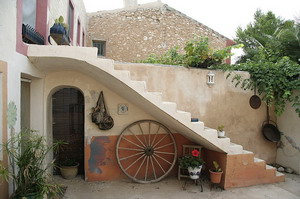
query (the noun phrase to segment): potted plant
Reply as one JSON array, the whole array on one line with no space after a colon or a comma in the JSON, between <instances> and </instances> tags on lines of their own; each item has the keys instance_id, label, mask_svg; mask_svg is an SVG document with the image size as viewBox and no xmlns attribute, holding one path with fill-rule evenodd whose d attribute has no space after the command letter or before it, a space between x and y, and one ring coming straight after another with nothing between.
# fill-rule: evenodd
<instances>
[{"instance_id":1,"label":"potted plant","mask_svg":"<svg viewBox=\"0 0 300 199\"><path fill-rule=\"evenodd\" d=\"M79 163L77 162L73 159L70 159L68 158L62 161L61 162L59 167L60 169L61 174L64 179L72 179L76 177L78 173L78 171Z\"/></svg>"},{"instance_id":2,"label":"potted plant","mask_svg":"<svg viewBox=\"0 0 300 199\"><path fill-rule=\"evenodd\" d=\"M204 163L204 161L202 160L200 152L196 149L194 149L191 155L186 155L179 158L179 163L181 168L189 170L188 171L191 179L195 179L194 180L199 178L201 172L202 166Z\"/></svg>"},{"instance_id":3,"label":"potted plant","mask_svg":"<svg viewBox=\"0 0 300 199\"><path fill-rule=\"evenodd\" d=\"M221 125L217 127L218 137L220 138L224 138L225 137L225 133L224 128L225 128L224 125Z\"/></svg>"},{"instance_id":4,"label":"potted plant","mask_svg":"<svg viewBox=\"0 0 300 199\"><path fill-rule=\"evenodd\" d=\"M210 174L210 178L212 183L219 184L221 181L221 179L223 172L219 165L216 161L213 161L214 168L209 170Z\"/></svg>"},{"instance_id":5,"label":"potted plant","mask_svg":"<svg viewBox=\"0 0 300 199\"><path fill-rule=\"evenodd\" d=\"M47 155L54 150L56 150L61 143L62 142L56 142L51 145L48 145L44 137L39 135L35 131L29 130L23 130L18 134L11 137L3 147L9 158L9 162L12 169L6 168L0 164L0 177L8 181L11 178L13 181L13 196L10 198L18 198L27 199L31 198L38 199L43 198L47 194L54 196L62 194L62 187L54 182L53 181L47 169L53 166L53 161L48 164L45 163Z\"/></svg>"},{"instance_id":6,"label":"potted plant","mask_svg":"<svg viewBox=\"0 0 300 199\"><path fill-rule=\"evenodd\" d=\"M50 37L51 36L58 45L68 45L70 44L70 40L68 30L69 29L68 24L64 23L64 19L61 15L58 19L55 19L55 23L54 24L50 29L50 36L48 38L49 43L51 44Z\"/></svg>"}]
</instances>

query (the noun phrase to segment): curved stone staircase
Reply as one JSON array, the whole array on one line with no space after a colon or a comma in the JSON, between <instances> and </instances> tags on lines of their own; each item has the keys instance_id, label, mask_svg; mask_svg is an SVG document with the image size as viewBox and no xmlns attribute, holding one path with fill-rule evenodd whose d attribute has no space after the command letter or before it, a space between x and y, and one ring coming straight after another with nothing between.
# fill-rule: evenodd
<instances>
[{"instance_id":1,"label":"curved stone staircase","mask_svg":"<svg viewBox=\"0 0 300 199\"><path fill-rule=\"evenodd\" d=\"M97 58L97 49L93 48L58 46L44 46L30 45L28 49L28 57L34 66L43 71L48 72L60 69L69 70L73 70L81 72L101 81L105 85L129 101L143 109L159 121L172 129L188 138L192 141L201 145L210 150L228 154L226 158L233 159L241 165L231 165L231 168L240 167L239 171L243 171L243 169L254 169L252 176L246 176L233 170L233 174L237 177L232 179L247 178L265 178L265 180L250 180L244 185L249 185L274 182L283 181L285 177L272 168L266 165L264 161L255 158L253 153L245 151L241 145L235 144L230 142L230 138L218 138L217 134L217 130L205 127L203 122L191 122L191 113L176 109L178 105L174 102L166 102L162 100L162 93L147 91L147 85L145 81L135 81L131 80L130 71L118 70L114 70L114 60ZM232 185L228 187L234 187L235 182L233 180Z\"/></svg>"}]
</instances>

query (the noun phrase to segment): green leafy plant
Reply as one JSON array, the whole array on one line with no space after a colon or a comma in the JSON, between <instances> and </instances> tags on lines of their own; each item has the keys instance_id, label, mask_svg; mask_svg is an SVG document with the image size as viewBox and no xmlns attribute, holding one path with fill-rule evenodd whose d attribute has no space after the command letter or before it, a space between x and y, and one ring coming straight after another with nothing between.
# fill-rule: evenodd
<instances>
[{"instance_id":1,"label":"green leafy plant","mask_svg":"<svg viewBox=\"0 0 300 199\"><path fill-rule=\"evenodd\" d=\"M171 65L182 65L183 63L184 55L183 55L178 52L179 48L180 47L176 47L172 48L165 53L161 55L152 54L148 56L148 58L144 60L143 60L137 62L144 63L160 64Z\"/></svg>"},{"instance_id":2,"label":"green leafy plant","mask_svg":"<svg viewBox=\"0 0 300 199\"><path fill-rule=\"evenodd\" d=\"M290 102L300 118L300 92L299 94L300 86L300 65L293 61L288 57L283 57L275 62L271 61L265 57L263 53L256 56L261 56L260 61L255 61L249 60L245 63L238 64L230 66L225 66L219 67L226 71L229 71L227 78L232 77L232 81L236 87L240 86L243 90L252 90L256 88L259 94L262 95L262 100L269 106L274 105L276 115L280 116L283 112L285 108L287 102ZM246 71L250 73L250 77L244 76L234 71Z\"/></svg>"},{"instance_id":3,"label":"green leafy plant","mask_svg":"<svg viewBox=\"0 0 300 199\"><path fill-rule=\"evenodd\" d=\"M205 162L202 160L201 155L199 151L195 149L196 150L193 150L191 155L186 155L179 158L179 164L181 168L186 169L189 167L195 168L200 166L204 164Z\"/></svg>"},{"instance_id":4,"label":"green leafy plant","mask_svg":"<svg viewBox=\"0 0 300 199\"><path fill-rule=\"evenodd\" d=\"M74 159L66 158L65 160L61 160L59 164L61 165L59 166L75 166L79 163Z\"/></svg>"},{"instance_id":5,"label":"green leafy plant","mask_svg":"<svg viewBox=\"0 0 300 199\"><path fill-rule=\"evenodd\" d=\"M203 68L207 68L212 65L221 64L226 59L232 55L231 50L233 48L239 48L243 45L238 45L230 46L220 50L215 50L210 47L208 37L197 37L187 42L184 48L185 53L183 54L179 52L179 47L172 48L165 53L161 55L152 54L146 59L138 62L145 63L163 64L172 65L183 65L189 67Z\"/></svg>"},{"instance_id":6,"label":"green leafy plant","mask_svg":"<svg viewBox=\"0 0 300 199\"><path fill-rule=\"evenodd\" d=\"M67 31L69 28L68 24L64 22L64 20L63 16L58 17L60 18L55 19L55 23L57 24L61 24Z\"/></svg>"},{"instance_id":7,"label":"green leafy plant","mask_svg":"<svg viewBox=\"0 0 300 199\"><path fill-rule=\"evenodd\" d=\"M23 130L18 134L10 138L3 146L4 149L8 155L12 171L0 164L0 177L1 177L8 181L10 177L13 179L13 183L16 185L16 189L14 191L14 198L24 197L29 194L36 194L37 198L42 198L44 194L59 195L62 191L61 186L52 181L50 175L47 170L53 166L53 161L48 164L45 164L45 160L47 155L54 150L56 150L61 143L62 142L56 142L52 145L48 145L44 137L39 135L35 131L29 130ZM13 168L16 165L18 169Z\"/></svg>"},{"instance_id":8,"label":"green leafy plant","mask_svg":"<svg viewBox=\"0 0 300 199\"><path fill-rule=\"evenodd\" d=\"M211 170L214 172L222 172L222 170L217 161L213 161L213 166L215 167Z\"/></svg>"},{"instance_id":9,"label":"green leafy plant","mask_svg":"<svg viewBox=\"0 0 300 199\"><path fill-rule=\"evenodd\" d=\"M222 131L224 131L225 126L223 125L221 125L217 127L217 130L221 132Z\"/></svg>"},{"instance_id":10,"label":"green leafy plant","mask_svg":"<svg viewBox=\"0 0 300 199\"><path fill-rule=\"evenodd\" d=\"M239 86L245 90L252 90L257 89L258 93L262 96L262 100L269 106L274 106L276 115L280 116L285 109L287 103L291 103L300 118L300 64L300 24L290 20L285 21L271 12L264 13L258 9L254 16L254 22L248 24L246 29L238 28L236 42L244 44L243 49L245 54L239 60L238 64L232 65L223 65L213 66L213 68L218 68L229 72L227 78L232 77L232 81L236 87ZM251 77L243 75L235 71L248 71Z\"/></svg>"}]
</instances>

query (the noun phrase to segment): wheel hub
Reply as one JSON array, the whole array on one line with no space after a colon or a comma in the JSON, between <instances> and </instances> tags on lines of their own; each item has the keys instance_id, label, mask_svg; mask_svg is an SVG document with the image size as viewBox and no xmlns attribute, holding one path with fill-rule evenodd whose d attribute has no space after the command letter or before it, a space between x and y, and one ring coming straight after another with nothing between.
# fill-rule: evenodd
<instances>
[{"instance_id":1,"label":"wheel hub","mask_svg":"<svg viewBox=\"0 0 300 199\"><path fill-rule=\"evenodd\" d=\"M144 151L147 156L152 156L154 153L154 149L151 147L146 147Z\"/></svg>"}]
</instances>

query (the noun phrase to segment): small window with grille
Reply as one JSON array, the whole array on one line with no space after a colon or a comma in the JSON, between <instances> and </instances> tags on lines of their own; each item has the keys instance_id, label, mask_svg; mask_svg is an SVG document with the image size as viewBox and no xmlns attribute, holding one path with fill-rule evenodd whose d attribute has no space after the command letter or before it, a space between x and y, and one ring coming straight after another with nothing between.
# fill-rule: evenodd
<instances>
[{"instance_id":1,"label":"small window with grille","mask_svg":"<svg viewBox=\"0 0 300 199\"><path fill-rule=\"evenodd\" d=\"M98 49L98 54L96 55L101 56L105 56L106 46L106 42L104 41L94 40L93 43L93 47L97 47Z\"/></svg>"}]
</instances>

